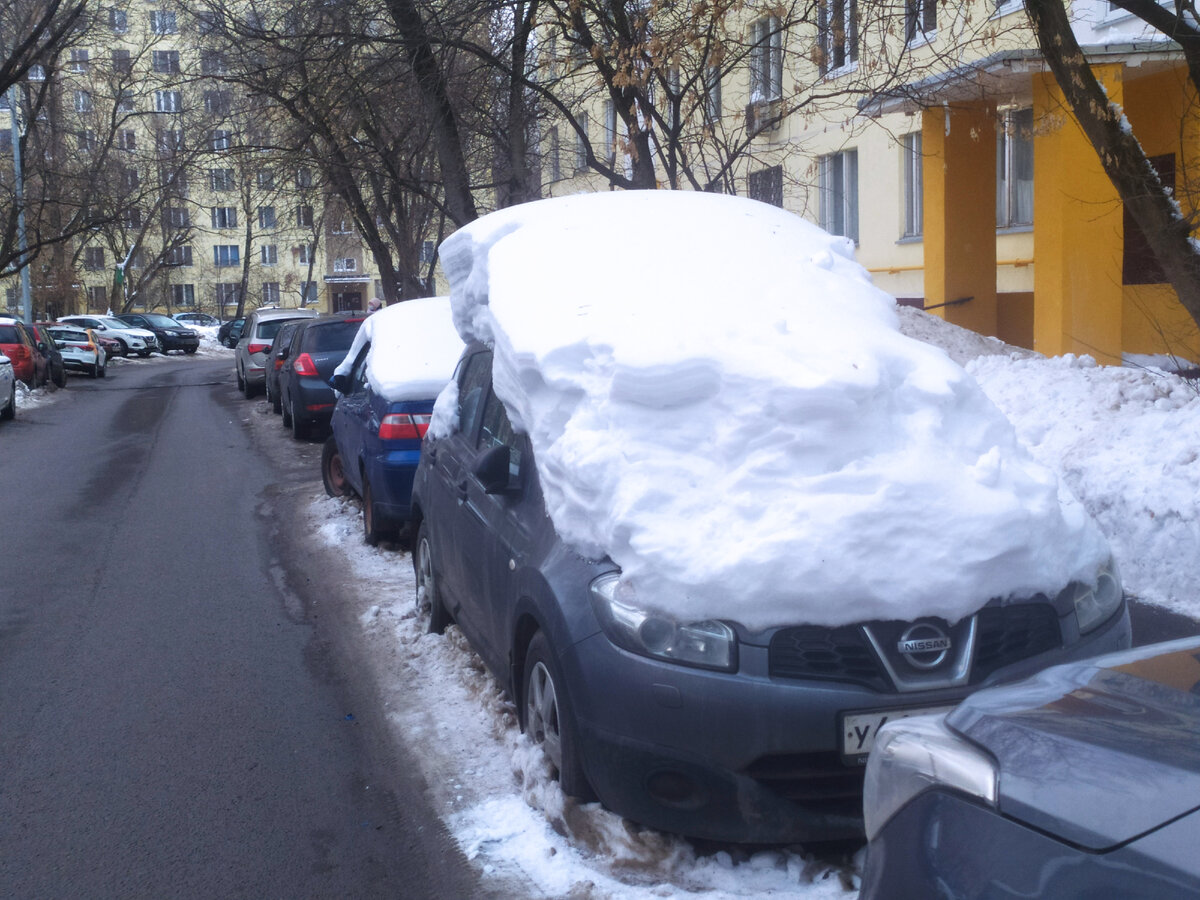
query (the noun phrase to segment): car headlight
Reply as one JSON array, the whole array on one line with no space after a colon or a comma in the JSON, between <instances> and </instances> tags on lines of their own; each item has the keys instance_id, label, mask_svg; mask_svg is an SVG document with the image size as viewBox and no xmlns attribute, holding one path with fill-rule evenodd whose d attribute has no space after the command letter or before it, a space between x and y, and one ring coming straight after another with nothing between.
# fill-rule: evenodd
<instances>
[{"instance_id":1,"label":"car headlight","mask_svg":"<svg viewBox=\"0 0 1200 900\"><path fill-rule=\"evenodd\" d=\"M615 644L634 653L671 662L721 671L734 671L737 665L736 636L732 628L720 621L710 620L682 623L638 607L632 589L620 583L620 573L612 572L600 576L591 583L590 593L594 609L607 637Z\"/></svg>"},{"instance_id":2,"label":"car headlight","mask_svg":"<svg viewBox=\"0 0 1200 900\"><path fill-rule=\"evenodd\" d=\"M1123 588L1115 560L1110 558L1107 563L1100 568L1092 584L1073 582L1065 588L1060 597L1070 597L1076 612L1080 633L1085 634L1094 629L1111 617L1119 609L1123 596Z\"/></svg>"},{"instance_id":3,"label":"car headlight","mask_svg":"<svg viewBox=\"0 0 1200 900\"><path fill-rule=\"evenodd\" d=\"M907 717L886 725L878 732L867 763L864 787L864 822L868 840L873 839L892 816L920 793L934 788L959 791L995 807L997 795L997 771L991 757L951 732L944 724L945 715Z\"/></svg>"}]
</instances>

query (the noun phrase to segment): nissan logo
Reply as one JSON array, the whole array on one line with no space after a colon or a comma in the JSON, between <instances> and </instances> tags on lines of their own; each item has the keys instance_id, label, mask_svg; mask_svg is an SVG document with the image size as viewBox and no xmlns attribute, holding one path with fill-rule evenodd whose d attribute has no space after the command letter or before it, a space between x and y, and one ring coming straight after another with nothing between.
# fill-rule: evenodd
<instances>
[{"instance_id":1,"label":"nissan logo","mask_svg":"<svg viewBox=\"0 0 1200 900\"><path fill-rule=\"evenodd\" d=\"M946 658L953 644L948 635L935 625L928 623L919 623L909 627L903 632L897 645L898 652L904 656L909 664L920 669L933 669L940 665Z\"/></svg>"}]
</instances>

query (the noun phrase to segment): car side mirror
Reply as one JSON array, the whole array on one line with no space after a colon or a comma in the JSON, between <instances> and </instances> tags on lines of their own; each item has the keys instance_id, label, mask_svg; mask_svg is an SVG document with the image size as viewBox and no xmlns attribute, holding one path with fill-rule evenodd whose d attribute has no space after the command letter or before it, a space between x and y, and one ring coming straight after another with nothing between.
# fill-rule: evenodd
<instances>
[{"instance_id":1,"label":"car side mirror","mask_svg":"<svg viewBox=\"0 0 1200 900\"><path fill-rule=\"evenodd\" d=\"M351 385L349 376L343 373L333 374L329 382L332 388L342 394L349 394Z\"/></svg>"},{"instance_id":2,"label":"car side mirror","mask_svg":"<svg viewBox=\"0 0 1200 900\"><path fill-rule=\"evenodd\" d=\"M488 494L498 494L509 493L515 490L517 485L510 472L511 448L505 445L497 445L483 452L475 461L472 471Z\"/></svg>"},{"instance_id":3,"label":"car side mirror","mask_svg":"<svg viewBox=\"0 0 1200 900\"><path fill-rule=\"evenodd\" d=\"M49 351L48 345L44 341L40 341L36 344L37 348L43 355L47 355Z\"/></svg>"}]
</instances>

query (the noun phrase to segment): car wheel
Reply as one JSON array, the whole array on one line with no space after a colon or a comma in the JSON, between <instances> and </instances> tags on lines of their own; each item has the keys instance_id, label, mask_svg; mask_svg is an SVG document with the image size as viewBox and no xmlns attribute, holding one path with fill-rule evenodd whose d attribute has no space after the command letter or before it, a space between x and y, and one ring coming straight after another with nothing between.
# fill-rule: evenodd
<instances>
[{"instance_id":1,"label":"car wheel","mask_svg":"<svg viewBox=\"0 0 1200 900\"><path fill-rule=\"evenodd\" d=\"M292 428L292 413L290 404L284 404L281 397L280 401L282 421L282 425L286 428Z\"/></svg>"},{"instance_id":2,"label":"car wheel","mask_svg":"<svg viewBox=\"0 0 1200 900\"><path fill-rule=\"evenodd\" d=\"M347 496L351 491L350 486L345 476L345 472L335 438L331 435L326 441L323 447L321 464L322 478L327 495L331 497Z\"/></svg>"},{"instance_id":3,"label":"car wheel","mask_svg":"<svg viewBox=\"0 0 1200 900\"><path fill-rule=\"evenodd\" d=\"M241 385L243 394L246 399L251 399L256 392L247 378L243 373L241 381Z\"/></svg>"},{"instance_id":4,"label":"car wheel","mask_svg":"<svg viewBox=\"0 0 1200 900\"><path fill-rule=\"evenodd\" d=\"M185 353L189 355L196 352L198 348L190 346L185 349Z\"/></svg>"},{"instance_id":5,"label":"car wheel","mask_svg":"<svg viewBox=\"0 0 1200 900\"><path fill-rule=\"evenodd\" d=\"M137 355L141 358L147 358L151 356L152 350L143 350L145 351L140 351Z\"/></svg>"},{"instance_id":6,"label":"car wheel","mask_svg":"<svg viewBox=\"0 0 1200 900\"><path fill-rule=\"evenodd\" d=\"M441 635L452 620L438 592L427 528L423 522L418 530L417 537L412 556L416 583L416 608L418 619L426 619L426 632Z\"/></svg>"},{"instance_id":7,"label":"car wheel","mask_svg":"<svg viewBox=\"0 0 1200 900\"><path fill-rule=\"evenodd\" d=\"M309 425L299 414L293 401L290 415L292 436L295 440L307 440L309 429Z\"/></svg>"},{"instance_id":8,"label":"car wheel","mask_svg":"<svg viewBox=\"0 0 1200 900\"><path fill-rule=\"evenodd\" d=\"M366 543L372 546L376 545L382 540L391 538L395 530L378 514L373 501L373 492L369 481L364 472L362 479L363 492L362 497L364 532L364 538Z\"/></svg>"},{"instance_id":9,"label":"car wheel","mask_svg":"<svg viewBox=\"0 0 1200 900\"><path fill-rule=\"evenodd\" d=\"M584 802L596 799L583 770L578 750L579 744L564 682L560 674L548 640L543 632L539 631L534 636L527 650L523 686L525 713L524 721L525 731L536 744L540 745L557 774L563 793Z\"/></svg>"},{"instance_id":10,"label":"car wheel","mask_svg":"<svg viewBox=\"0 0 1200 900\"><path fill-rule=\"evenodd\" d=\"M89 373L92 378L97 378L100 374L100 366L97 364L93 364L90 368Z\"/></svg>"},{"instance_id":11,"label":"car wheel","mask_svg":"<svg viewBox=\"0 0 1200 900\"><path fill-rule=\"evenodd\" d=\"M118 342L120 346L120 354L123 358L128 357L130 353L130 349L127 343L122 339L117 338Z\"/></svg>"},{"instance_id":12,"label":"car wheel","mask_svg":"<svg viewBox=\"0 0 1200 900\"><path fill-rule=\"evenodd\" d=\"M282 414L282 400L278 388L273 393L270 389L268 384L266 391L268 401L271 403L272 409L275 414Z\"/></svg>"},{"instance_id":13,"label":"car wheel","mask_svg":"<svg viewBox=\"0 0 1200 900\"><path fill-rule=\"evenodd\" d=\"M106 364L102 363L97 364L98 370L98 378L106 378Z\"/></svg>"},{"instance_id":14,"label":"car wheel","mask_svg":"<svg viewBox=\"0 0 1200 900\"><path fill-rule=\"evenodd\" d=\"M237 389L239 392L243 392L245 387L245 382L240 368L235 366Z\"/></svg>"},{"instance_id":15,"label":"car wheel","mask_svg":"<svg viewBox=\"0 0 1200 900\"><path fill-rule=\"evenodd\" d=\"M16 394L15 387L15 379L10 389L10 394L9 403L7 407L0 411L0 419L7 420L11 420L15 418L16 405L15 398Z\"/></svg>"}]
</instances>

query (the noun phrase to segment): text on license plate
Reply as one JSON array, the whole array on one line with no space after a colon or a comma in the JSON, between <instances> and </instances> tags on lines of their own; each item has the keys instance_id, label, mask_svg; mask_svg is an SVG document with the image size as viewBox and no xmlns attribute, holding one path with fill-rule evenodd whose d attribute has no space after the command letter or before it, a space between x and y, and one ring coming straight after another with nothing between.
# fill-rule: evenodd
<instances>
[{"instance_id":1,"label":"text on license plate","mask_svg":"<svg viewBox=\"0 0 1200 900\"><path fill-rule=\"evenodd\" d=\"M867 756L872 748L877 732L886 722L917 715L942 714L950 711L954 706L919 708L903 708L865 713L847 714L843 717L843 725L841 737L842 754L847 760L865 764Z\"/></svg>"}]
</instances>

